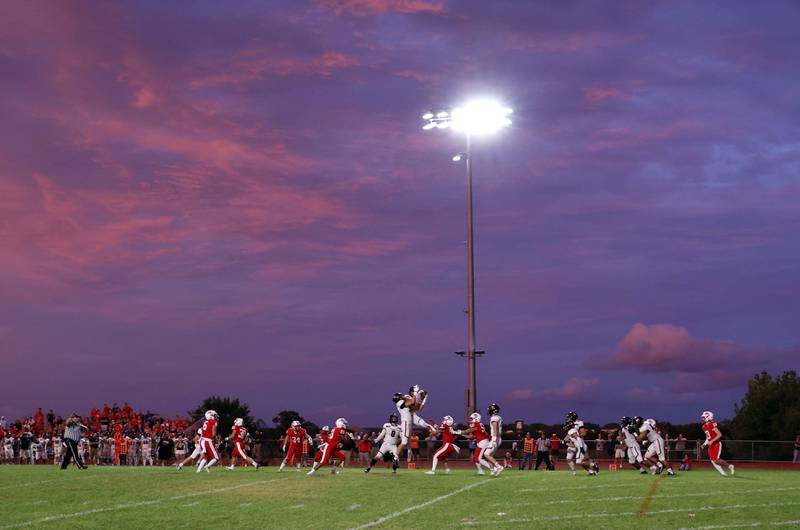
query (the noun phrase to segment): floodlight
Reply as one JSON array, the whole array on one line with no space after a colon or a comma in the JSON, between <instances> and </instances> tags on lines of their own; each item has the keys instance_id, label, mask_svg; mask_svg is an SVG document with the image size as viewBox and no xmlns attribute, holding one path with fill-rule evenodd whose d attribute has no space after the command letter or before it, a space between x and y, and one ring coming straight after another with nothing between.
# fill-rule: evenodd
<instances>
[{"instance_id":1,"label":"floodlight","mask_svg":"<svg viewBox=\"0 0 800 530\"><path fill-rule=\"evenodd\" d=\"M511 125L511 120L507 117L514 111L493 100L474 100L464 106L453 109L451 121L453 130L459 132L464 132L470 134L484 134L496 132L504 126Z\"/></svg>"}]
</instances>

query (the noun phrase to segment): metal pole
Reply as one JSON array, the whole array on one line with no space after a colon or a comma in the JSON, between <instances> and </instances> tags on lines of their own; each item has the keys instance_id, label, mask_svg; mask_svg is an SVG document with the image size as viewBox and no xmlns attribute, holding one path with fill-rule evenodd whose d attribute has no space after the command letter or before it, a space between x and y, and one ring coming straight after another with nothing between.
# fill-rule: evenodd
<instances>
[{"instance_id":1,"label":"metal pole","mask_svg":"<svg viewBox=\"0 0 800 530\"><path fill-rule=\"evenodd\" d=\"M467 333L468 344L467 348L468 366L468 401L467 406L469 414L477 411L476 380L475 330L475 292L473 238L473 207L472 174L471 135L467 134L466 141L467 197L467 291L468 305L467 314L468 318Z\"/></svg>"}]
</instances>

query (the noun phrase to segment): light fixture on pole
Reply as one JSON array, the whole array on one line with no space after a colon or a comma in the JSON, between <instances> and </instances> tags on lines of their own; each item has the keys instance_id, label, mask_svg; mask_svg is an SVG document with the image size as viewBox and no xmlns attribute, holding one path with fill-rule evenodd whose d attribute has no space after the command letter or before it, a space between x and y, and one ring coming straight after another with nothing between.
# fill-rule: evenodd
<instances>
[{"instance_id":1,"label":"light fixture on pole","mask_svg":"<svg viewBox=\"0 0 800 530\"><path fill-rule=\"evenodd\" d=\"M513 113L512 109L492 100L473 100L462 107L432 109L421 117L426 121L423 130L442 129L451 129L456 132L464 134L466 138L466 151L458 153L451 159L456 162L464 160L466 164L467 180L467 313L467 352L455 352L468 358L468 388L465 401L465 420L473 412L477 412L476 379L476 356L484 354L475 349L475 295L473 231L472 164L471 150L472 137L481 135L494 133L511 124L509 116Z\"/></svg>"}]
</instances>

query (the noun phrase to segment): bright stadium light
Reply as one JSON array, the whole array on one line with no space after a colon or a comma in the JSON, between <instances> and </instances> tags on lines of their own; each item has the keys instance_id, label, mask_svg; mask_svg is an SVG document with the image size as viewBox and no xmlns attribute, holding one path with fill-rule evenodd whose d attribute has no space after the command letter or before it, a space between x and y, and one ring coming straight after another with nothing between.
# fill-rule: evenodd
<instances>
[{"instance_id":1,"label":"bright stadium light","mask_svg":"<svg viewBox=\"0 0 800 530\"><path fill-rule=\"evenodd\" d=\"M465 402L465 419L472 413L477 411L476 384L476 357L486 353L476 349L474 251L473 223L472 162L471 149L473 136L477 136L494 133L512 124L510 116L513 112L511 108L489 99L478 99L469 102L463 106L454 108L442 107L432 109L421 116L426 123L421 127L425 130L440 129L450 129L466 136L466 151L458 153L451 158L455 162L465 161L467 180L467 339L467 352L455 352L468 358L468 386Z\"/></svg>"},{"instance_id":2,"label":"bright stadium light","mask_svg":"<svg viewBox=\"0 0 800 530\"><path fill-rule=\"evenodd\" d=\"M509 115L514 111L493 100L475 100L462 107L453 109L451 122L453 130L458 132L462 132L473 135L487 134L496 132L503 127L512 124Z\"/></svg>"}]
</instances>

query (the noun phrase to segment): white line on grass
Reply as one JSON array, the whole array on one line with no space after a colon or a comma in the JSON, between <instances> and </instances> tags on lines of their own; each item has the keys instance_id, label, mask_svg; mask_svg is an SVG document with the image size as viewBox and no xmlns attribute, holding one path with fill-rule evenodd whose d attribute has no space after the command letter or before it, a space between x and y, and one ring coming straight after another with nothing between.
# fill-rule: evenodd
<instances>
[{"instance_id":1,"label":"white line on grass","mask_svg":"<svg viewBox=\"0 0 800 530\"><path fill-rule=\"evenodd\" d=\"M24 527L77 517L126 509L159 504L171 501L180 500L230 491L248 487L283 480L281 479L271 479L267 480L257 481L210 490L179 495L158 499L125 503L107 507L71 513L55 515L33 520L26 521L9 525L0 526L0 530Z\"/></svg>"},{"instance_id":2,"label":"white line on grass","mask_svg":"<svg viewBox=\"0 0 800 530\"><path fill-rule=\"evenodd\" d=\"M494 479L486 479L479 482L473 483L451 492L434 498L420 504L409 507L387 515L375 520L350 529L351 530L359 530L382 524L385 522L405 514L431 505L442 501L476 487L492 481Z\"/></svg>"},{"instance_id":3,"label":"white line on grass","mask_svg":"<svg viewBox=\"0 0 800 530\"><path fill-rule=\"evenodd\" d=\"M765 492L792 491L800 490L800 487L788 487L786 488L770 488L746 490L723 490L704 492L685 493L679 494L656 495L653 499L692 497L711 496L725 494L747 494ZM642 495L638 496L628 496L604 497L576 500L567 500L549 501L542 504L546 505L597 502L602 502L628 500L637 500L642 499Z\"/></svg>"},{"instance_id":4,"label":"white line on grass","mask_svg":"<svg viewBox=\"0 0 800 530\"><path fill-rule=\"evenodd\" d=\"M657 510L648 512L647 516L669 513L677 513L686 512L690 513L730 509L760 508L769 507L795 506L800 505L800 502L787 502L783 503L744 504L713 506L705 506L690 508L680 508ZM587 518L600 518L639 515L639 512L628 511L626 512L608 512L570 515L530 518L503 519L503 523L528 523L552 521L560 521ZM490 525L497 524L498 520L481 520L476 521L463 521L462 525L470 526L479 525ZM731 525L725 525L726 528Z\"/></svg>"},{"instance_id":5,"label":"white line on grass","mask_svg":"<svg viewBox=\"0 0 800 530\"><path fill-rule=\"evenodd\" d=\"M0 486L0 490L6 489L17 488L22 488L34 485L50 483L60 481L56 479L52 479L50 480L44 480L31 482L20 484L12 484L4 486Z\"/></svg>"},{"instance_id":6,"label":"white line on grass","mask_svg":"<svg viewBox=\"0 0 800 530\"><path fill-rule=\"evenodd\" d=\"M686 528L682 528L679 530L714 530L732 528L741 528L765 526L777 526L796 525L800 525L800 520L792 520L790 521L760 522L737 524L714 525Z\"/></svg>"}]
</instances>

